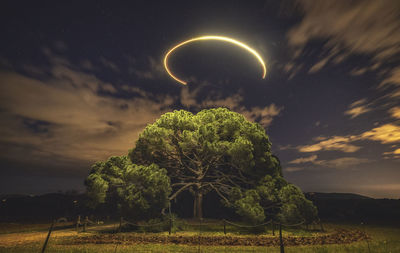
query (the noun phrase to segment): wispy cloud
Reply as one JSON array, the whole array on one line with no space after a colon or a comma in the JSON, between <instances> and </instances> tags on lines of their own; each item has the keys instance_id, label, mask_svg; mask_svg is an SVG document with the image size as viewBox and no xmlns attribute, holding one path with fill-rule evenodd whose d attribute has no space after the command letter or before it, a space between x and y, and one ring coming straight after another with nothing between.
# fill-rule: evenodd
<instances>
[{"instance_id":1,"label":"wispy cloud","mask_svg":"<svg viewBox=\"0 0 400 253\"><path fill-rule=\"evenodd\" d=\"M352 119L357 117L368 112L372 110L372 109L370 106L372 105L367 103L367 99L361 99L352 103L349 107L350 108L343 113L346 115L350 115L350 116Z\"/></svg>"},{"instance_id":2,"label":"wispy cloud","mask_svg":"<svg viewBox=\"0 0 400 253\"><path fill-rule=\"evenodd\" d=\"M400 126L393 124L386 124L372 129L363 133L358 137L361 139L366 139L370 140L377 141L383 144L395 143L399 143L400 141Z\"/></svg>"},{"instance_id":3,"label":"wispy cloud","mask_svg":"<svg viewBox=\"0 0 400 253\"><path fill-rule=\"evenodd\" d=\"M348 73L353 76L359 76L371 71L376 71L377 81L376 86L380 92L388 92L384 90L392 86L389 94L385 94L381 97L391 101L400 97L400 67L398 67L400 50L400 33L395 31L400 31L400 20L397 15L400 11L400 2L395 0L379 1L372 0L358 1L336 0L315 1L305 0L296 0L297 5L304 16L298 25L289 30L287 34L288 43L293 50L293 59L297 59L305 52L306 45L316 40L324 41L323 52L324 57L320 59L309 69L309 73L315 73L319 71L330 62L337 64L352 56L362 56L370 58L370 61L363 62ZM347 113L353 118L365 113L367 108L363 107L352 108Z\"/></svg>"},{"instance_id":4,"label":"wispy cloud","mask_svg":"<svg viewBox=\"0 0 400 253\"><path fill-rule=\"evenodd\" d=\"M339 158L330 160L317 160L313 162L317 165L328 167L330 168L341 169L353 168L357 165L367 163L372 161L369 159L353 157L343 157Z\"/></svg>"},{"instance_id":5,"label":"wispy cloud","mask_svg":"<svg viewBox=\"0 0 400 253\"><path fill-rule=\"evenodd\" d=\"M290 167L284 169L290 172L303 170L308 167L312 168L319 167L324 167L328 168L341 169L354 168L360 164L371 162L370 159L354 157L341 157L333 159L318 159L318 155L313 155L309 157L301 157L291 161L287 164L297 164L297 167Z\"/></svg>"},{"instance_id":6,"label":"wispy cloud","mask_svg":"<svg viewBox=\"0 0 400 253\"><path fill-rule=\"evenodd\" d=\"M299 164L304 163L313 162L317 159L317 155L313 155L309 157L304 157L298 158L294 160L287 162L290 164Z\"/></svg>"},{"instance_id":7,"label":"wispy cloud","mask_svg":"<svg viewBox=\"0 0 400 253\"><path fill-rule=\"evenodd\" d=\"M244 100L243 96L239 94L235 94L225 98L208 96L200 101L197 100L197 96L201 89L206 88L208 84L204 84L204 86L201 85L197 88L192 91L189 90L189 87L185 86L182 87L180 101L183 106L190 108L194 108L199 109L215 107L225 107L242 114L249 120L251 121L260 123L263 127L268 127L272 122L275 117L279 115L284 108L282 106L278 106L273 103L267 106L263 107L256 106L252 107L246 107L242 105L243 100Z\"/></svg>"},{"instance_id":8,"label":"wispy cloud","mask_svg":"<svg viewBox=\"0 0 400 253\"><path fill-rule=\"evenodd\" d=\"M350 153L358 151L361 148L351 143L358 141L365 140L376 141L382 144L387 144L400 143L400 126L393 124L389 123L374 128L357 135L341 136L323 137L319 137L314 144L298 146L295 148L300 152L309 152L326 151L330 151L334 150L343 152Z\"/></svg>"},{"instance_id":9,"label":"wispy cloud","mask_svg":"<svg viewBox=\"0 0 400 253\"><path fill-rule=\"evenodd\" d=\"M400 31L400 21L398 17L400 10L400 4L397 0L389 1L349 1L343 0L329 1L318 1L300 0L298 2L304 14L302 21L287 34L289 42L292 46L301 48L314 39L328 39L327 45L339 47L343 50L351 53L372 54L376 60L386 59L400 52L398 45L400 38L400 34L393 31Z\"/></svg>"},{"instance_id":10,"label":"wispy cloud","mask_svg":"<svg viewBox=\"0 0 400 253\"><path fill-rule=\"evenodd\" d=\"M113 62L109 60L104 57L100 57L100 61L105 67L110 69L115 72L120 72L120 70L118 66ZM86 66L88 66L87 63Z\"/></svg>"},{"instance_id":11,"label":"wispy cloud","mask_svg":"<svg viewBox=\"0 0 400 253\"><path fill-rule=\"evenodd\" d=\"M295 172L304 170L304 168L298 167L284 167L283 170L287 172Z\"/></svg>"},{"instance_id":12,"label":"wispy cloud","mask_svg":"<svg viewBox=\"0 0 400 253\"><path fill-rule=\"evenodd\" d=\"M396 107L394 107L389 110L389 112L391 116L392 117L396 119L400 119L400 107L398 106Z\"/></svg>"},{"instance_id":13,"label":"wispy cloud","mask_svg":"<svg viewBox=\"0 0 400 253\"><path fill-rule=\"evenodd\" d=\"M49 76L39 79L32 78L15 72L0 72L0 103L2 123L0 127L0 144L3 156L7 156L7 159L28 160L37 160L47 165L56 163L60 160L86 163L104 159L111 155L125 154L127 150L133 147L139 133L149 123L153 122L163 113L169 110L174 100L171 96L165 95L156 97L138 89L142 96L129 99L112 96L100 96L99 91L108 91L112 94L117 93L118 89L113 84L102 81L92 74L88 74L72 68L67 60L58 57L50 60L54 63ZM24 156L19 155L21 150L24 150Z\"/></svg>"},{"instance_id":14,"label":"wispy cloud","mask_svg":"<svg viewBox=\"0 0 400 253\"><path fill-rule=\"evenodd\" d=\"M390 152L385 152L382 154L387 155L391 155L400 156L400 148L398 148Z\"/></svg>"},{"instance_id":15,"label":"wispy cloud","mask_svg":"<svg viewBox=\"0 0 400 253\"><path fill-rule=\"evenodd\" d=\"M330 151L335 150L350 153L358 151L360 147L349 143L353 141L351 140L355 140L358 138L355 136L333 136L333 137L322 140L314 144L309 145L299 146L297 148L299 152L307 152L326 151Z\"/></svg>"},{"instance_id":16,"label":"wispy cloud","mask_svg":"<svg viewBox=\"0 0 400 253\"><path fill-rule=\"evenodd\" d=\"M390 72L389 76L380 83L379 87L384 87L392 85L396 86L400 86L400 67L396 67Z\"/></svg>"},{"instance_id":17,"label":"wispy cloud","mask_svg":"<svg viewBox=\"0 0 400 253\"><path fill-rule=\"evenodd\" d=\"M308 73L315 73L322 69L327 63L329 59L329 57L326 57L315 64L309 69Z\"/></svg>"},{"instance_id":18,"label":"wispy cloud","mask_svg":"<svg viewBox=\"0 0 400 253\"><path fill-rule=\"evenodd\" d=\"M158 61L152 57L148 57L148 67L145 69L140 69L132 67L131 68L131 72L137 76L138 78L151 80L160 79L166 76L165 73L164 67L161 60L159 61Z\"/></svg>"}]
</instances>

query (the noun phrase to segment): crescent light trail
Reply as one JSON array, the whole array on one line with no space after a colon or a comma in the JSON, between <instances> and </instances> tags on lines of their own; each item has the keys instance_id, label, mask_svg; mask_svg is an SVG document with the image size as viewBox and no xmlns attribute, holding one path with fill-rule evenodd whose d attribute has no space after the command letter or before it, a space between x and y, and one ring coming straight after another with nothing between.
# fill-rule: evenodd
<instances>
[{"instance_id":1,"label":"crescent light trail","mask_svg":"<svg viewBox=\"0 0 400 253\"><path fill-rule=\"evenodd\" d=\"M186 86L187 82L179 78L172 73L168 66L168 58L171 54L172 53L180 47L186 44L197 41L212 40L222 41L231 43L242 48L246 50L250 53L255 56L258 61L261 65L263 70L262 78L265 79L267 70L264 62L262 58L255 50L251 48L247 45L241 42L231 38L222 36L202 36L194 38L182 42L170 49L167 53L164 58L164 66L166 71L173 79L182 84Z\"/></svg>"}]
</instances>

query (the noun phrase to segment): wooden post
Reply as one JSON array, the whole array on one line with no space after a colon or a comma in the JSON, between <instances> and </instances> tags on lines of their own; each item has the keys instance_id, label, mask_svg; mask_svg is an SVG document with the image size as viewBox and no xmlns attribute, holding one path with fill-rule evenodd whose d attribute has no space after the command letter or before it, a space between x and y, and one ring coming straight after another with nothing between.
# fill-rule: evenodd
<instances>
[{"instance_id":1,"label":"wooden post","mask_svg":"<svg viewBox=\"0 0 400 253\"><path fill-rule=\"evenodd\" d=\"M371 251L370 252L370 247L369 243L368 236L366 233L366 228L365 230L364 222L361 222L362 228L363 226L363 231L366 237L365 236L366 243L367 241L368 251L370 253Z\"/></svg>"},{"instance_id":2,"label":"wooden post","mask_svg":"<svg viewBox=\"0 0 400 253\"><path fill-rule=\"evenodd\" d=\"M275 224L276 223L272 222L272 233L274 237L275 235Z\"/></svg>"},{"instance_id":3,"label":"wooden post","mask_svg":"<svg viewBox=\"0 0 400 253\"><path fill-rule=\"evenodd\" d=\"M171 235L172 231L173 222L172 219L171 208L171 204L169 200L169 208L168 206L169 212L169 235Z\"/></svg>"},{"instance_id":4,"label":"wooden post","mask_svg":"<svg viewBox=\"0 0 400 253\"><path fill-rule=\"evenodd\" d=\"M172 231L172 225L173 227L172 218L170 215L169 220L169 235L171 235Z\"/></svg>"},{"instance_id":5,"label":"wooden post","mask_svg":"<svg viewBox=\"0 0 400 253\"><path fill-rule=\"evenodd\" d=\"M279 225L279 230L280 246L280 253L284 253L284 247L282 235L282 226L280 222Z\"/></svg>"},{"instance_id":6,"label":"wooden post","mask_svg":"<svg viewBox=\"0 0 400 253\"><path fill-rule=\"evenodd\" d=\"M202 225L202 220L204 219L200 218L200 226L199 235L199 239L198 244L199 242L198 247L198 252L200 253L201 251L200 252L201 246L201 239Z\"/></svg>"},{"instance_id":7,"label":"wooden post","mask_svg":"<svg viewBox=\"0 0 400 253\"><path fill-rule=\"evenodd\" d=\"M76 226L76 230L78 234L79 232L79 227L81 223L81 217L79 214L77 219Z\"/></svg>"},{"instance_id":8,"label":"wooden post","mask_svg":"<svg viewBox=\"0 0 400 253\"><path fill-rule=\"evenodd\" d=\"M226 234L226 222L227 221L223 220L224 232L225 236Z\"/></svg>"},{"instance_id":9,"label":"wooden post","mask_svg":"<svg viewBox=\"0 0 400 253\"><path fill-rule=\"evenodd\" d=\"M54 219L49 229L48 234L45 241L41 252L44 253L48 243L48 241L50 237L55 221Z\"/></svg>"},{"instance_id":10,"label":"wooden post","mask_svg":"<svg viewBox=\"0 0 400 253\"><path fill-rule=\"evenodd\" d=\"M83 228L83 232L86 232L86 230L88 222L88 216L86 216L84 221Z\"/></svg>"}]
</instances>

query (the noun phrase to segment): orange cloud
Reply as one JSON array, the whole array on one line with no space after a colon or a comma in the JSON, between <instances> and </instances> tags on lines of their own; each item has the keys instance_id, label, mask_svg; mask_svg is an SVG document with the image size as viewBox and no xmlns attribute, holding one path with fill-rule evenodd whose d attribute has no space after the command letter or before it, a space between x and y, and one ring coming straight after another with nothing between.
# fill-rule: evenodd
<instances>
[{"instance_id":1,"label":"orange cloud","mask_svg":"<svg viewBox=\"0 0 400 253\"><path fill-rule=\"evenodd\" d=\"M351 104L350 105L348 110L343 113L346 115L350 115L352 119L360 115L370 111L372 110L370 107L371 103L367 104L367 99L364 98L356 101Z\"/></svg>"},{"instance_id":2,"label":"orange cloud","mask_svg":"<svg viewBox=\"0 0 400 253\"><path fill-rule=\"evenodd\" d=\"M312 162L316 160L317 159L317 155L313 155L309 157L304 157L298 158L287 163L292 164L299 164L303 163Z\"/></svg>"},{"instance_id":3,"label":"orange cloud","mask_svg":"<svg viewBox=\"0 0 400 253\"><path fill-rule=\"evenodd\" d=\"M400 107L396 106L398 107L393 107L393 108L389 110L389 112L393 118L400 119Z\"/></svg>"},{"instance_id":4,"label":"orange cloud","mask_svg":"<svg viewBox=\"0 0 400 253\"><path fill-rule=\"evenodd\" d=\"M400 142L400 126L393 124L386 124L379 127L373 128L372 130L364 132L364 133L360 135L360 139L367 139L371 140L378 141L384 144L391 143L395 143Z\"/></svg>"},{"instance_id":5,"label":"orange cloud","mask_svg":"<svg viewBox=\"0 0 400 253\"><path fill-rule=\"evenodd\" d=\"M334 136L328 139L324 140L323 140L315 144L296 147L301 152L313 152L325 150L338 150L343 152L350 153L358 151L361 148L359 147L348 143L357 137L354 136Z\"/></svg>"},{"instance_id":6,"label":"orange cloud","mask_svg":"<svg viewBox=\"0 0 400 253\"><path fill-rule=\"evenodd\" d=\"M358 135L344 136L334 136L329 138L319 137L315 139L317 143L309 145L305 145L296 147L299 152L307 152L328 151L335 150L350 153L358 151L361 148L350 143L357 141L364 140L368 140L377 141L383 144L396 143L400 143L400 126L393 124L386 124L381 126L377 127Z\"/></svg>"},{"instance_id":7,"label":"orange cloud","mask_svg":"<svg viewBox=\"0 0 400 253\"><path fill-rule=\"evenodd\" d=\"M339 158L330 160L320 160L314 161L315 164L324 166L332 168L341 169L350 168L348 167L353 167L356 165L357 165L370 162L371 160L363 158L349 157L341 157L343 158Z\"/></svg>"}]
</instances>

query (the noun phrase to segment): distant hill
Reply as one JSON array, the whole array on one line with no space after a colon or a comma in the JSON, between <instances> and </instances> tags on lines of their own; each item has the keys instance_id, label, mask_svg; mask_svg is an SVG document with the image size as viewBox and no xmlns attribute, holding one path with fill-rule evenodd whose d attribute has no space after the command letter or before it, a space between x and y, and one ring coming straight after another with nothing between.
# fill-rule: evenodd
<instances>
[{"instance_id":1,"label":"distant hill","mask_svg":"<svg viewBox=\"0 0 400 253\"><path fill-rule=\"evenodd\" d=\"M329 193L311 192L307 192L309 193L305 193L306 197L310 199L373 199L373 198L357 194L351 193Z\"/></svg>"}]
</instances>

